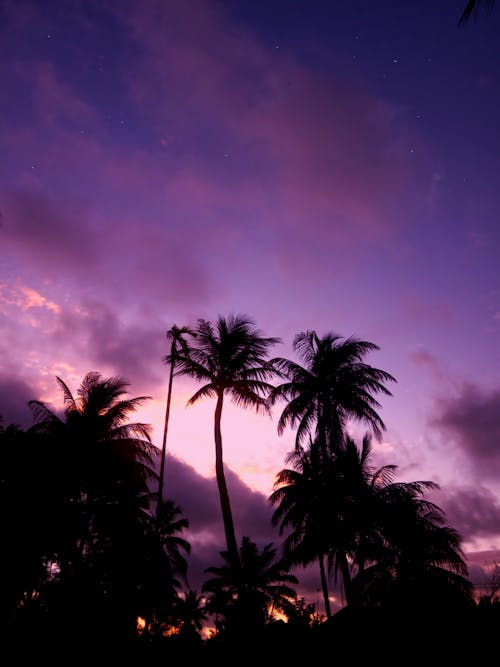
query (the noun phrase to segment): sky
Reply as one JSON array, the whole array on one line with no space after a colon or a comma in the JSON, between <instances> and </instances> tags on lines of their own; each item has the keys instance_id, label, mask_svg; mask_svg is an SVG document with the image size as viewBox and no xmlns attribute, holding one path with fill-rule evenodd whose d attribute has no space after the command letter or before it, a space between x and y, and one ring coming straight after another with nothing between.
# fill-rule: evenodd
<instances>
[{"instance_id":1,"label":"sky","mask_svg":"<svg viewBox=\"0 0 500 667\"><path fill-rule=\"evenodd\" d=\"M160 448L169 368L162 361L169 350L165 334L170 327L237 313L249 314L263 334L281 338L271 354L296 359L291 344L296 333L307 330L362 338L380 347L365 360L397 378L378 411L388 428L374 448L375 462L397 464L398 480L432 480L441 486L433 498L446 511L449 523L461 531L474 582L485 581L483 571L500 558L500 190L498 183L500 168L500 10L483 11L464 25L457 25L466 0L341 1L333 0L185 0L0 0L0 411L5 423L32 424L27 401L34 398L60 410L59 375L74 392L87 371L123 376L130 384L130 396L151 396L135 418L153 424L153 442ZM213 401L185 407L198 385L190 378L176 377L167 446L166 490L189 518L195 573L224 546L214 475ZM269 494L293 444L294 433L276 434L281 404L266 418L226 403L222 422L225 458L238 537L249 535L260 544L281 540L270 524ZM312 573L306 577L311 595L319 584ZM350 432L361 439L364 428L352 423Z\"/></svg>"}]
</instances>

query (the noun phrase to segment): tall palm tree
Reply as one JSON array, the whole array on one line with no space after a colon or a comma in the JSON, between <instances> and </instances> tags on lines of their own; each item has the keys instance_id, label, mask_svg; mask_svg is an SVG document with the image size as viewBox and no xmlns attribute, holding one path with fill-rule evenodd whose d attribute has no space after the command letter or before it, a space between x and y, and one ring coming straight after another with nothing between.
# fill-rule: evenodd
<instances>
[{"instance_id":1,"label":"tall palm tree","mask_svg":"<svg viewBox=\"0 0 500 667\"><path fill-rule=\"evenodd\" d=\"M235 571L227 551L220 554L226 562L222 565L209 567L204 571L216 575L204 583L202 590L212 595L207 607L213 612L218 612L223 615L230 630L240 628L246 631L250 628L257 629L272 619L274 612L292 613L297 597L296 591L289 585L298 583L297 577L289 573L289 566L284 559L276 559L276 549L271 542L261 549L247 536L243 536L240 551L241 570ZM223 600L223 607L216 608L216 602Z\"/></svg>"},{"instance_id":2,"label":"tall palm tree","mask_svg":"<svg viewBox=\"0 0 500 667\"><path fill-rule=\"evenodd\" d=\"M236 404L245 407L252 407L259 411L270 412L266 397L272 387L267 381L273 374L273 368L267 359L268 350L273 345L279 342L278 338L264 337L248 316L239 314L226 317L219 316L215 324L204 319L198 319L196 330L196 342L188 347L187 351L179 350L176 358L177 374L189 375L204 383L202 387L189 399L188 404L193 404L202 398L211 397L216 399L214 418L215 467L228 554L235 567L239 567L239 557L232 513L224 470L221 423L224 396L228 394Z\"/></svg>"},{"instance_id":3,"label":"tall palm tree","mask_svg":"<svg viewBox=\"0 0 500 667\"><path fill-rule=\"evenodd\" d=\"M320 338L314 330L298 333L294 340L293 347L303 361L303 366L291 360L280 358L273 359L271 363L286 381L270 391L270 400L273 405L280 399L288 401L278 421L278 434L282 433L287 426L297 427L296 444L297 449L309 435L318 440L321 447L340 442L348 419L354 418L368 425L376 437L380 437L386 426L376 411L380 406L374 396L379 393L391 396L385 384L396 379L386 372L362 362L366 354L379 348L375 344L352 337L342 340L339 336L329 333Z\"/></svg>"},{"instance_id":4,"label":"tall palm tree","mask_svg":"<svg viewBox=\"0 0 500 667\"><path fill-rule=\"evenodd\" d=\"M187 344L184 338L185 335L197 336L195 332L186 326L180 327L174 324L167 332L167 338L171 343L170 354L164 357L164 362L170 365L168 388L162 445L157 502L156 511L157 520L159 520L160 507L163 500L163 492L165 472L166 446L170 411L173 377L178 349L181 349L185 354L187 351Z\"/></svg>"}]
</instances>

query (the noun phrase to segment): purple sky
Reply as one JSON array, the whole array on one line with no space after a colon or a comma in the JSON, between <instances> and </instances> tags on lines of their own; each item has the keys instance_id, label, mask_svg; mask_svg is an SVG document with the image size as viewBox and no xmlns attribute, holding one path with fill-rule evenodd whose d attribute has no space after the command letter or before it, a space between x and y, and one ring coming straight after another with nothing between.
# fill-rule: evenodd
<instances>
[{"instance_id":1,"label":"purple sky","mask_svg":"<svg viewBox=\"0 0 500 667\"><path fill-rule=\"evenodd\" d=\"M367 361L393 374L398 381L380 411L388 430L376 450L377 461L398 464L400 479L432 479L443 486L436 498L478 562L491 562L500 544L500 190L497 183L500 170L500 13L497 7L460 28L457 24L465 0L271 2L264 1L74 0L39 1L3 0L0 6L0 410L6 422L31 423L26 401L36 397L59 406L58 374L75 390L87 370L126 376L132 394L153 396L138 417L155 424L154 440L159 446L167 381L165 332L170 326L237 312L250 314L264 334L283 338L272 354L290 357L293 335L305 329L357 336L381 346ZM239 477L232 477L237 531L261 542L278 537L255 520L269 515L265 500L293 442L293 434L276 435L276 418L259 417L228 405L222 421L226 462ZM199 502L213 482L212 403L184 408L196 385L182 377L175 384L168 449L177 460L166 467L169 487L169 468L178 466L179 501L192 523L193 543L210 550L220 529L218 501Z\"/></svg>"}]
</instances>

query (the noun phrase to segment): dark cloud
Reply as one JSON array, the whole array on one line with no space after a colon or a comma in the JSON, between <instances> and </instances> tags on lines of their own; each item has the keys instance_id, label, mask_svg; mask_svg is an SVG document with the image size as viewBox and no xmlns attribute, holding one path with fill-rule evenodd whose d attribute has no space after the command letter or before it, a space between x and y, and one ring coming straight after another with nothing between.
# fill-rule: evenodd
<instances>
[{"instance_id":1,"label":"dark cloud","mask_svg":"<svg viewBox=\"0 0 500 667\"><path fill-rule=\"evenodd\" d=\"M164 370L162 359L168 351L164 332L158 319L150 318L147 325L139 318L130 322L113 307L99 300L85 300L80 308L63 311L59 320L58 327L53 335L54 344L64 346L71 340L72 354L77 350L80 358L85 360L87 366L99 369L107 369L114 374L124 377L134 388L134 393L150 393L151 389L160 382Z\"/></svg>"},{"instance_id":2,"label":"dark cloud","mask_svg":"<svg viewBox=\"0 0 500 667\"><path fill-rule=\"evenodd\" d=\"M499 592L496 585L496 570L500 562L500 550L496 549L489 549L491 550L475 551L467 554L467 559L469 571L469 580L473 583L477 595L490 595Z\"/></svg>"},{"instance_id":3,"label":"dark cloud","mask_svg":"<svg viewBox=\"0 0 500 667\"><path fill-rule=\"evenodd\" d=\"M32 414L28 406L28 400L36 399L37 394L28 384L19 378L5 376L0 378L0 415L3 419L4 428L10 424L14 424L26 429L33 424Z\"/></svg>"},{"instance_id":4,"label":"dark cloud","mask_svg":"<svg viewBox=\"0 0 500 667\"><path fill-rule=\"evenodd\" d=\"M167 455L165 467L165 496L173 500L181 509L190 524L186 536L192 546L192 553L189 560L190 580L191 585L199 589L206 576L204 572L205 567L220 563L220 552L226 549L216 478L206 478L196 472L194 468L173 456ZM263 494L253 491L230 469L226 469L226 479L229 490L237 539L240 543L242 536L248 536L261 547L265 544L274 543L280 554L280 539L271 523L272 509Z\"/></svg>"},{"instance_id":5,"label":"dark cloud","mask_svg":"<svg viewBox=\"0 0 500 667\"><path fill-rule=\"evenodd\" d=\"M459 531L465 542L480 537L497 537L500 530L500 502L497 496L490 490L482 486L451 489L443 489L436 494L436 502L446 513L447 521L451 526Z\"/></svg>"},{"instance_id":6,"label":"dark cloud","mask_svg":"<svg viewBox=\"0 0 500 667\"><path fill-rule=\"evenodd\" d=\"M200 475L189 465L170 455L166 457L165 496L173 499L180 507L191 523L185 537L192 543L192 552L189 558L189 582L192 587L200 591L203 582L207 579L206 567L221 564L220 551L225 550L225 541L217 487L215 478L207 478ZM266 544L273 543L279 557L282 553L282 539L279 535L278 530L271 525L272 508L263 494L253 491L230 469L226 469L226 479L229 489L237 538L239 542L242 536L247 535L262 548ZM308 602L316 604L319 612L324 613L318 564L314 562L311 566L291 570L300 581L296 588L299 594L305 597ZM331 602L334 609L341 606L341 591L332 578L330 585L331 594L336 598Z\"/></svg>"},{"instance_id":7,"label":"dark cloud","mask_svg":"<svg viewBox=\"0 0 500 667\"><path fill-rule=\"evenodd\" d=\"M488 477L497 475L500 470L500 389L496 389L487 391L472 383L465 383L457 396L444 398L438 400L437 413L432 424L452 438L467 456L478 472Z\"/></svg>"}]
</instances>

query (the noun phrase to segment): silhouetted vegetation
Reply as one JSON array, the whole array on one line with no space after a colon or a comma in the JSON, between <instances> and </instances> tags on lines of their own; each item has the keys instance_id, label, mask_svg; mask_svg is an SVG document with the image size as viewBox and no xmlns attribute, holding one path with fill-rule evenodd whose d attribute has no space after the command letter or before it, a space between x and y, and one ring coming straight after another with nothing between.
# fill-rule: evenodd
<instances>
[{"instance_id":1,"label":"silhouetted vegetation","mask_svg":"<svg viewBox=\"0 0 500 667\"><path fill-rule=\"evenodd\" d=\"M459 25L463 25L470 21L472 17L476 18L479 12L480 8L484 7L487 11L491 11L495 3L494 0L468 0L463 10L459 20Z\"/></svg>"},{"instance_id":2,"label":"silhouetted vegetation","mask_svg":"<svg viewBox=\"0 0 500 667\"><path fill-rule=\"evenodd\" d=\"M209 321L199 320L194 330L171 328L171 350L164 360L170 364L169 390L162 448L152 445L149 425L128 421L148 397L129 398L126 380L88 372L74 395L62 378L57 378L65 407L60 415L40 401L30 401L35 423L27 430L0 423L0 518L3 538L0 553L0 624L4 648L39 652L69 645L85 656L107 647L113 656L142 659L159 655L210 660L244 649L246 656L258 658L265 646L268 659L295 659L301 651L350 651L353 656L369 658L368 646L389 627L407 642L419 640L418 655L425 655L427 627L464 629L480 638L500 621L497 586L475 603L458 532L447 523L445 513L425 496L437 486L431 481L399 482L395 465L374 466L372 437L380 437L386 427L378 413L377 393L391 396L386 383L395 381L391 375L364 362L365 355L379 348L371 342L308 331L297 335L293 346L301 361L267 357L277 338L264 337L250 318L241 315ZM188 403L214 396L215 467L227 547L220 551L222 563L209 566L201 591L190 588L187 557L192 545L182 536L190 522L174 499L166 497L156 471L159 463L162 476L173 374L188 374L203 383ZM237 545L222 456L221 413L226 394L239 404L267 412L281 399L286 402L278 422L278 431L297 427L295 447L286 460L289 466L277 473L275 488L268 501L274 506L273 522L283 540L259 546L247 535ZM297 594L299 568L315 562L319 563L326 617L320 616L313 603ZM344 607L333 614L328 583L338 579L342 584ZM347 422L354 419L370 429L359 446L346 431ZM363 647L352 643L360 633L364 638ZM209 639L202 632L211 627Z\"/></svg>"},{"instance_id":3,"label":"silhouetted vegetation","mask_svg":"<svg viewBox=\"0 0 500 667\"><path fill-rule=\"evenodd\" d=\"M258 410L269 411L266 396L272 387L266 380L273 375L273 367L266 359L267 351L280 339L263 337L255 327L253 321L246 316L238 315L225 318L219 316L215 324L203 319L198 320L196 330L196 343L180 350L175 359L179 369L178 373L189 375L202 382L202 387L190 398L188 403L192 404L203 398L216 398L216 405L214 414L215 468L227 546L227 554L235 569L239 569L239 556L229 495L225 478L221 426L221 420L224 397L228 394L236 404Z\"/></svg>"}]
</instances>

